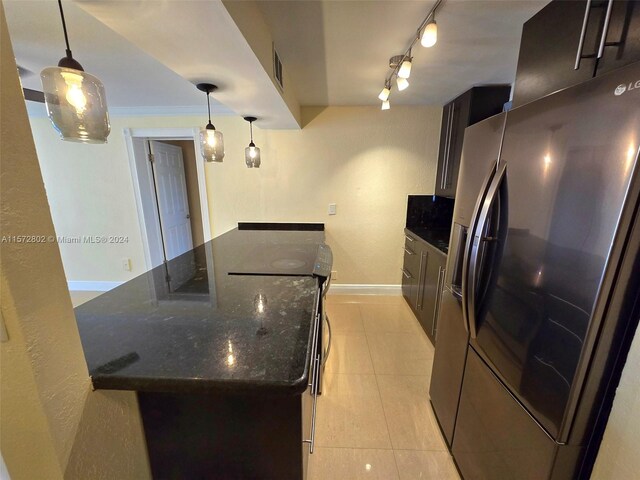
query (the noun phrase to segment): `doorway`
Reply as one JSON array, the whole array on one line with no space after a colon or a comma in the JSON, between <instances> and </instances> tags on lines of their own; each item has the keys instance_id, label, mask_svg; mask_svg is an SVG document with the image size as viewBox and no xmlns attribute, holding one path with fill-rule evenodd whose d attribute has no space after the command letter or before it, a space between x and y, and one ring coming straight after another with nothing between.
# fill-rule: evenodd
<instances>
[{"instance_id":1,"label":"doorway","mask_svg":"<svg viewBox=\"0 0 640 480\"><path fill-rule=\"evenodd\" d=\"M126 140L147 269L147 271L191 250L196 246L211 240L211 233L206 185L204 173L204 163L201 159L200 146L196 139L199 133L199 128L180 128L176 129L126 129L124 133Z\"/></svg>"}]
</instances>

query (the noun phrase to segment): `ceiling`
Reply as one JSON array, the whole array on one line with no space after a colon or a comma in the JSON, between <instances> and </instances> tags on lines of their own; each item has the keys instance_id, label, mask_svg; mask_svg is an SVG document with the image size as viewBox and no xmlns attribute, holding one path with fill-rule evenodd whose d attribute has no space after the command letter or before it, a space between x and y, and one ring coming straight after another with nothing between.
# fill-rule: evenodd
<instances>
[{"instance_id":1,"label":"ceiling","mask_svg":"<svg viewBox=\"0 0 640 480\"><path fill-rule=\"evenodd\" d=\"M99 77L105 85L109 107L112 113L206 113L205 96L189 82L137 47L71 2L64 2L65 15L74 58L78 59L86 71ZM39 73L45 67L55 65L65 53L64 39L56 0L3 0L9 31L18 65L29 70L32 74L22 75L23 87L42 91ZM222 114L231 112L228 108L214 100L214 111Z\"/></svg>"},{"instance_id":2,"label":"ceiling","mask_svg":"<svg viewBox=\"0 0 640 480\"><path fill-rule=\"evenodd\" d=\"M103 79L112 113L138 113L171 114L205 112L204 95L192 86L195 81L212 81L223 86L215 95L214 112L222 114L255 115L264 119L261 128L299 128L295 118L254 53L256 46L249 44L220 0L127 0L64 2L72 50L86 70ZM269 30L300 105L378 105L377 96L389 71L387 65L389 57L403 52L415 34L415 30L435 1L411 0L292 0L282 1L260 0L254 4ZM392 91L391 104L443 104L475 84L513 83L522 24L546 4L548 0L485 1L481 0L446 0L437 15L440 39L433 49L415 48L410 88L402 92ZM52 0L2 0L18 64L35 73L22 79L26 88L41 89L38 73L42 68L56 63L64 54L64 44L56 3Z\"/></svg>"},{"instance_id":3,"label":"ceiling","mask_svg":"<svg viewBox=\"0 0 640 480\"><path fill-rule=\"evenodd\" d=\"M272 32L276 47L294 84L300 105L359 105L378 104L377 96L384 85L390 57L404 52L416 34L416 29L435 3L435 0L401 0L313 1L295 0L291 1L260 1L259 6ZM510 83L514 82L522 24L544 6L549 0L486 1L482 0L445 0L436 16L439 38L435 47L427 49L417 45L413 52L414 59L409 88L402 92L393 91L391 98L392 104L443 104L474 85L496 83Z\"/></svg>"}]
</instances>

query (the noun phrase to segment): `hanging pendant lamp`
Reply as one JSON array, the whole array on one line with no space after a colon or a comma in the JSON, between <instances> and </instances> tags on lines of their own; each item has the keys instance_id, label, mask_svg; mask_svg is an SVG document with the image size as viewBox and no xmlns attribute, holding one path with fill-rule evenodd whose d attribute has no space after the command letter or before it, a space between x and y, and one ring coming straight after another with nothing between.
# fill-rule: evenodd
<instances>
[{"instance_id":1,"label":"hanging pendant lamp","mask_svg":"<svg viewBox=\"0 0 640 480\"><path fill-rule=\"evenodd\" d=\"M85 72L79 62L72 57L61 0L58 3L66 45L66 56L60 60L57 67L48 67L42 70L41 78L48 116L63 140L87 143L106 143L110 130L110 125L106 102L106 97L103 84L98 78Z\"/></svg>"},{"instance_id":2,"label":"hanging pendant lamp","mask_svg":"<svg viewBox=\"0 0 640 480\"><path fill-rule=\"evenodd\" d=\"M209 94L217 89L217 86L207 83L198 83L196 87L207 94L208 120L208 124L200 130L200 142L202 155L205 161L210 162L222 162L225 154L224 149L224 143L223 134L215 128L211 121Z\"/></svg>"},{"instance_id":3,"label":"hanging pendant lamp","mask_svg":"<svg viewBox=\"0 0 640 480\"><path fill-rule=\"evenodd\" d=\"M249 146L245 148L245 163L248 168L259 168L261 163L260 150L253 141L252 128L252 123L258 119L255 117L244 117L244 120L248 121L250 125L250 141Z\"/></svg>"}]
</instances>

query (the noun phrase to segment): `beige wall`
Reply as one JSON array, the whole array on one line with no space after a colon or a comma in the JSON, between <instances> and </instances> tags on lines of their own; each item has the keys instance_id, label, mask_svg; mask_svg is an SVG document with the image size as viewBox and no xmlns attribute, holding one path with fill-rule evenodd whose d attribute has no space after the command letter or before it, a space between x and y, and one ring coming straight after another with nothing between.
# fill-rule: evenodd
<instances>
[{"instance_id":1,"label":"beige wall","mask_svg":"<svg viewBox=\"0 0 640 480\"><path fill-rule=\"evenodd\" d=\"M635 336L622 375L616 394L610 416L592 475L592 480L611 480L640 478L640 457L639 453L640 435L640 329Z\"/></svg>"},{"instance_id":2,"label":"beige wall","mask_svg":"<svg viewBox=\"0 0 640 480\"><path fill-rule=\"evenodd\" d=\"M238 221L285 221L326 222L328 240L335 254L336 283L359 284L399 284L407 194L433 193L441 112L440 107L402 106L383 112L377 107L303 107L304 129L292 131L254 130L255 141L262 151L262 168L247 169L244 162L244 149L249 139L248 124L238 116L214 118L215 126L224 133L226 153L224 163L205 165L212 232L215 237L235 227ZM127 128L169 128L199 126L205 119L198 117L139 117L112 117L112 132L107 145L82 145L60 141L47 118L32 118L31 122L57 235L129 235L129 242L121 245L63 244L60 248L68 280L80 281L124 281L144 271L144 258L123 131ZM123 271L121 260L125 257L132 259L132 272ZM328 203L336 203L338 215L327 216Z\"/></svg>"},{"instance_id":3,"label":"beige wall","mask_svg":"<svg viewBox=\"0 0 640 480\"><path fill-rule=\"evenodd\" d=\"M0 379L0 449L12 480L51 479L142 479L150 477L135 394L128 392L92 392L58 249L55 242L35 243L3 242L0 249L1 308L9 339L0 345L1 374ZM0 102L1 114L0 122L1 138L0 188L1 206L0 226L3 236L35 235L47 237L55 234L33 142L2 8L0 3L1 57Z\"/></svg>"},{"instance_id":4,"label":"beige wall","mask_svg":"<svg viewBox=\"0 0 640 480\"><path fill-rule=\"evenodd\" d=\"M162 141L165 143L180 147L182 150L188 201L192 238L194 247L204 243L204 237L202 221L202 216L196 163L197 159L193 141L180 140L178 141Z\"/></svg>"}]
</instances>

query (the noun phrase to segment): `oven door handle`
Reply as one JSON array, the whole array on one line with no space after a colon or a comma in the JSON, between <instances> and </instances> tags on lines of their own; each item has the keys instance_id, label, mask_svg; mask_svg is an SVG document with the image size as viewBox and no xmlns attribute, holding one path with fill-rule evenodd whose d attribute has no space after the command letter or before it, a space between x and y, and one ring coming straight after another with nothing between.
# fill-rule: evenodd
<instances>
[{"instance_id":1,"label":"oven door handle","mask_svg":"<svg viewBox=\"0 0 640 480\"><path fill-rule=\"evenodd\" d=\"M330 353L332 340L332 333L330 321L328 315L325 314L325 318L328 329L328 340L327 347L324 353L322 361L322 366L324 367L328 359Z\"/></svg>"}]
</instances>

